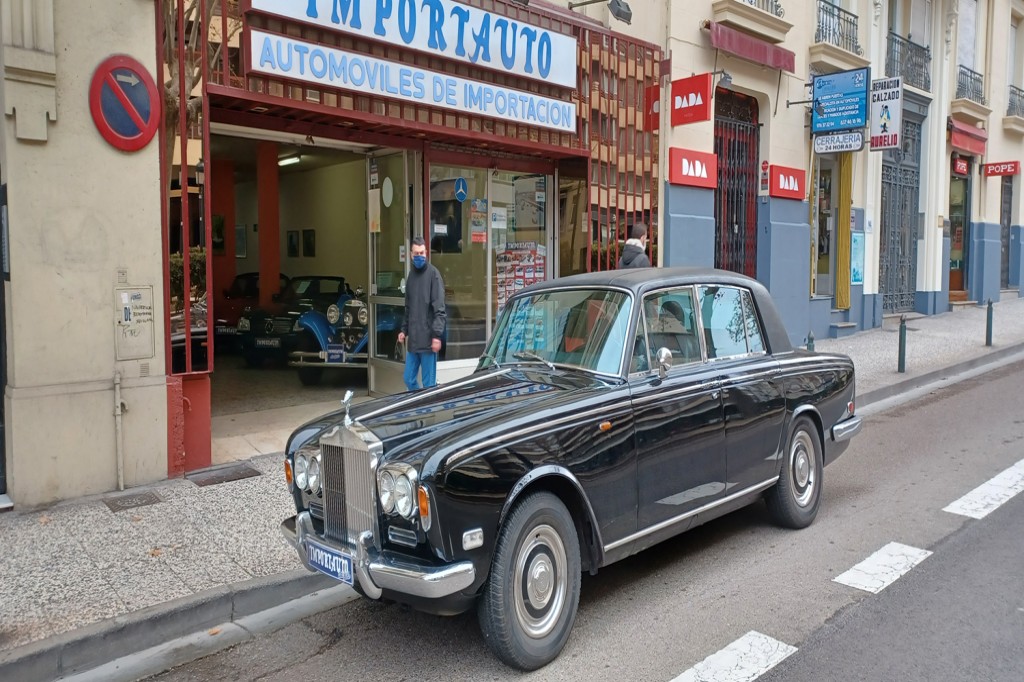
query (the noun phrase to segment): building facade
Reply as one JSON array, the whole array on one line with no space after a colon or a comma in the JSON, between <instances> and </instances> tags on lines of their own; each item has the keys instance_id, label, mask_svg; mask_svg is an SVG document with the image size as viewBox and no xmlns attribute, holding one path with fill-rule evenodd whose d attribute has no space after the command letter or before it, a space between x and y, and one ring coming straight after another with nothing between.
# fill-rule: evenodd
<instances>
[{"instance_id":1,"label":"building facade","mask_svg":"<svg viewBox=\"0 0 1024 682\"><path fill-rule=\"evenodd\" d=\"M794 343L878 327L886 314L926 313L1023 292L1020 163L1024 143L1024 42L1018 39L1024 0L742 0L597 2L582 5L540 0L154 0L112 0L86 10L51 0L1 0L4 123L0 159L3 206L3 455L0 459L0 493L25 506L151 482L210 466L211 384L219 379L214 329L236 275L259 273L258 306L275 306L278 280L339 273L366 290L370 335L366 383L373 394L402 390L394 339L377 323L400 309L410 239L423 236L447 282L450 322L438 377L446 381L469 373L506 298L531 281L615 266L626 232L637 222L649 226L652 259L662 266L709 265L746 273L770 287Z\"/></svg>"}]
</instances>

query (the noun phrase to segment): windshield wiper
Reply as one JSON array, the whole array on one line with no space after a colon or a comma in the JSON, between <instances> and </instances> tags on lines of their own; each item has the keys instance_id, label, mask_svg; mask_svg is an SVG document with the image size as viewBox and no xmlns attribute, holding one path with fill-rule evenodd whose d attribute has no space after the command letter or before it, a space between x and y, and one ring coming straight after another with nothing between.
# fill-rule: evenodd
<instances>
[{"instance_id":1,"label":"windshield wiper","mask_svg":"<svg viewBox=\"0 0 1024 682\"><path fill-rule=\"evenodd\" d=\"M556 369L553 363L530 351L519 351L514 353L513 352L513 357L517 359L534 360L545 364L549 369L554 370Z\"/></svg>"},{"instance_id":2,"label":"windshield wiper","mask_svg":"<svg viewBox=\"0 0 1024 682\"><path fill-rule=\"evenodd\" d=\"M485 353L481 355L481 359L488 359L492 361L494 368L501 369L500 365L495 356L489 353Z\"/></svg>"}]
</instances>

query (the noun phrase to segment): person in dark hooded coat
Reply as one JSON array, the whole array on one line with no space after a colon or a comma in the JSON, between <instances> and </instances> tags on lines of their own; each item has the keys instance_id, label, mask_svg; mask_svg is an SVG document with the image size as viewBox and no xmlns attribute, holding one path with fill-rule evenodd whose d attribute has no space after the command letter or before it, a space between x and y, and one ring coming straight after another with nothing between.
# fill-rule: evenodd
<instances>
[{"instance_id":1,"label":"person in dark hooded coat","mask_svg":"<svg viewBox=\"0 0 1024 682\"><path fill-rule=\"evenodd\" d=\"M641 223L635 223L630 231L630 236L625 245L618 263L618 269L632 268L653 267L646 253L647 235L647 228L645 224Z\"/></svg>"}]
</instances>

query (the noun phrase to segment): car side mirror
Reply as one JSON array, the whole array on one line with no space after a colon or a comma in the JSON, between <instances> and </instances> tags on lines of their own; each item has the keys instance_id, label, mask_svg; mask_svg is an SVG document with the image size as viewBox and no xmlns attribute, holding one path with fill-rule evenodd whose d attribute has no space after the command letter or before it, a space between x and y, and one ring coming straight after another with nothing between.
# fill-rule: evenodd
<instances>
[{"instance_id":1,"label":"car side mirror","mask_svg":"<svg viewBox=\"0 0 1024 682\"><path fill-rule=\"evenodd\" d=\"M673 364L673 358L672 353L667 347L660 347L656 353L656 358L660 377L663 379L666 377L669 370Z\"/></svg>"}]
</instances>

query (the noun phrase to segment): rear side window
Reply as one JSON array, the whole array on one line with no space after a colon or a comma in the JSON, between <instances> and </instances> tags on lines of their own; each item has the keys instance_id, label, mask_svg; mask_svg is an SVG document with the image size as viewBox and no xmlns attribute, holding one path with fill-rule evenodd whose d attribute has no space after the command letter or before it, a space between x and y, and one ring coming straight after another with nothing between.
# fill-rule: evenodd
<instances>
[{"instance_id":1,"label":"rear side window","mask_svg":"<svg viewBox=\"0 0 1024 682\"><path fill-rule=\"evenodd\" d=\"M733 287L712 285L700 287L700 307L703 330L709 358L725 358L745 355L749 353L763 353L765 349L759 322L749 292Z\"/></svg>"}]
</instances>

